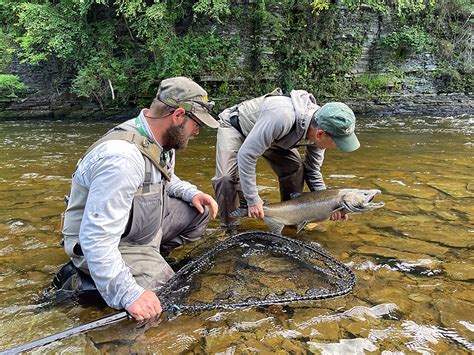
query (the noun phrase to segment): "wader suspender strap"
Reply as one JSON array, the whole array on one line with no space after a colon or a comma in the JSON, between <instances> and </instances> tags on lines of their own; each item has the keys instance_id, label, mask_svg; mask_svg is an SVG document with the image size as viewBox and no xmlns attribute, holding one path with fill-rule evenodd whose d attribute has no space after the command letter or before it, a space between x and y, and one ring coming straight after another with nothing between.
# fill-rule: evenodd
<instances>
[{"instance_id":1,"label":"wader suspender strap","mask_svg":"<svg viewBox=\"0 0 474 355\"><path fill-rule=\"evenodd\" d=\"M239 120L239 106L249 101L244 101L244 102L237 106L230 115L229 120L229 122L233 128L234 128L244 137L246 137L243 133ZM283 93L280 88L276 88L271 92L264 95L256 99L267 98L265 97L276 96L284 96Z\"/></svg>"},{"instance_id":2,"label":"wader suspender strap","mask_svg":"<svg viewBox=\"0 0 474 355\"><path fill-rule=\"evenodd\" d=\"M100 144L106 141L113 140L124 140L131 143L134 143L141 153L145 156L150 159L150 160L162 174L164 178L168 181L170 181L170 177L167 169L164 163L160 161L161 149L155 144L149 141L149 139L140 135L136 134L132 132L124 131L111 132L113 133L108 134L97 141L91 146L89 148L79 161L79 162L93 149ZM146 176L145 179L146 182Z\"/></svg>"},{"instance_id":3,"label":"wader suspender strap","mask_svg":"<svg viewBox=\"0 0 474 355\"><path fill-rule=\"evenodd\" d=\"M150 160L145 158L144 160L145 162L145 177L143 185L143 190L142 188L143 193L148 193L150 192L151 180L152 173L151 170L151 164Z\"/></svg>"},{"instance_id":4,"label":"wader suspender strap","mask_svg":"<svg viewBox=\"0 0 474 355\"><path fill-rule=\"evenodd\" d=\"M238 111L236 111L237 114L235 114L229 118L229 121L233 128L235 128L241 135L245 137L245 135L244 135L238 118Z\"/></svg>"}]
</instances>

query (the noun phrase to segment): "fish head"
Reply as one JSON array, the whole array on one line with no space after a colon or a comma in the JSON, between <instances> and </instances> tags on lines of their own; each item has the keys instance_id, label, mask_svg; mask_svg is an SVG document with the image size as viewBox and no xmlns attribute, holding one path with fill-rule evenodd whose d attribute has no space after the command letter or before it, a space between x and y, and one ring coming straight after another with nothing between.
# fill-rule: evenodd
<instances>
[{"instance_id":1,"label":"fish head","mask_svg":"<svg viewBox=\"0 0 474 355\"><path fill-rule=\"evenodd\" d=\"M353 212L362 212L376 209L380 208L384 206L384 202L371 202L374 200L375 196L381 193L381 191L376 189L367 190L351 189L344 194L342 204L348 211Z\"/></svg>"}]
</instances>

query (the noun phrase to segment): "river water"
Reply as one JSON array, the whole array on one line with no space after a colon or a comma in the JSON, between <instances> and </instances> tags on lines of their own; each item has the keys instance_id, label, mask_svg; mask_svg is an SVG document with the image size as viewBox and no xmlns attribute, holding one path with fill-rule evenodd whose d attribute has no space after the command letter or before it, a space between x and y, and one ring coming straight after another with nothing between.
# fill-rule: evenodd
<instances>
[{"instance_id":1,"label":"river water","mask_svg":"<svg viewBox=\"0 0 474 355\"><path fill-rule=\"evenodd\" d=\"M179 353L308 353L338 354L349 353L469 353L474 351L474 257L473 253L474 221L474 116L444 118L360 117L357 128L362 147L351 154L328 149L323 170L327 186L337 188L378 188L383 192L375 199L387 203L383 209L351 215L349 221L312 224L296 236L294 229L284 229L284 235L316 243L350 267L358 277L353 293L338 298L274 308L270 307L211 311L161 320L152 325L138 327L134 321L127 321L50 344L36 351L70 353ZM59 216L64 207L63 196L68 193L71 175L77 160L93 141L116 123L109 122L33 121L0 122L0 350L77 326L115 312L107 307L71 304L51 306L41 303L41 295L59 268L67 259L60 245ZM205 192L212 193L210 182L214 169L215 132L205 128L185 151L178 154L177 175L199 186ZM178 260L186 254L198 254L225 236L214 219L202 242L176 250L171 256ZM264 161L258 163L258 185L262 197L270 201L278 201L275 178ZM243 219L239 231L266 229L262 221Z\"/></svg>"}]
</instances>

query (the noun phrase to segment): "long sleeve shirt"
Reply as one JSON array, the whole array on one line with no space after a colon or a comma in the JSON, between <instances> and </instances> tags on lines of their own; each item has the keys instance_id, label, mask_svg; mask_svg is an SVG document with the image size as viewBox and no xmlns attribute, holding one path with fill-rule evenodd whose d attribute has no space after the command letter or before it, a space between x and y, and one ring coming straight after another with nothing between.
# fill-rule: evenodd
<instances>
[{"instance_id":1,"label":"long sleeve shirt","mask_svg":"<svg viewBox=\"0 0 474 355\"><path fill-rule=\"evenodd\" d=\"M123 141L112 140L102 143L83 158L76 170L72 181L88 190L88 196L80 228L79 238L81 247L88 264L89 271L99 291L104 299L110 306L118 309L127 308L144 292L144 288L137 284L130 271L123 261L118 247L126 226L134 195L143 183L145 176L145 165L143 156L134 144ZM188 202L199 192L196 186L181 180L174 174L175 159L174 155L168 165L171 180L167 185L168 194ZM152 182L159 182L162 178L160 171L153 166L152 175Z\"/></svg>"},{"instance_id":2,"label":"long sleeve shirt","mask_svg":"<svg viewBox=\"0 0 474 355\"><path fill-rule=\"evenodd\" d=\"M296 115L295 108L290 98L281 96L266 98L262 107L260 115L258 119L246 138L238 152L237 156L242 190L249 205L255 205L261 201L258 193L256 181L256 163L258 158L263 155L265 151L273 145L278 145L277 141L290 133L295 123ZM320 168L323 163L325 150L320 148L314 145L307 145L305 149L305 179L311 191L326 189Z\"/></svg>"}]
</instances>

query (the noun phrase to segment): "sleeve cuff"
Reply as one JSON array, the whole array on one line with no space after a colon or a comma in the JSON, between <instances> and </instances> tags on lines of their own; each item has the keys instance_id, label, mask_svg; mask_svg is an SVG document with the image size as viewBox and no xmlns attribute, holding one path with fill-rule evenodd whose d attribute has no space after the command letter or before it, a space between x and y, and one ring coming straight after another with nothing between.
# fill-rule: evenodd
<instances>
[{"instance_id":1,"label":"sleeve cuff","mask_svg":"<svg viewBox=\"0 0 474 355\"><path fill-rule=\"evenodd\" d=\"M132 290L131 290L125 294L121 302L124 309L128 310L129 307L144 293L145 289L138 285Z\"/></svg>"},{"instance_id":2,"label":"sleeve cuff","mask_svg":"<svg viewBox=\"0 0 474 355\"><path fill-rule=\"evenodd\" d=\"M254 206L258 204L263 202L261 198L257 195L257 196L249 198L246 197L247 202L248 206Z\"/></svg>"}]
</instances>

